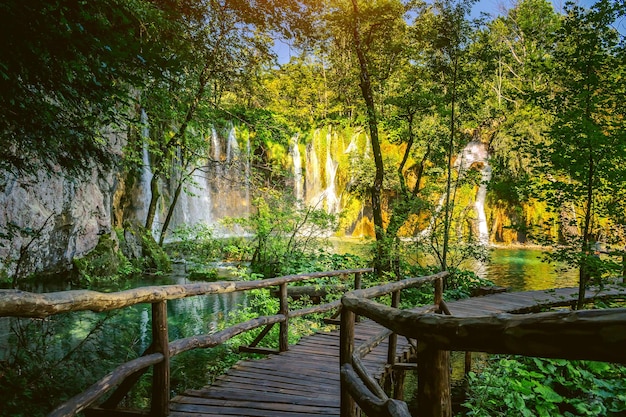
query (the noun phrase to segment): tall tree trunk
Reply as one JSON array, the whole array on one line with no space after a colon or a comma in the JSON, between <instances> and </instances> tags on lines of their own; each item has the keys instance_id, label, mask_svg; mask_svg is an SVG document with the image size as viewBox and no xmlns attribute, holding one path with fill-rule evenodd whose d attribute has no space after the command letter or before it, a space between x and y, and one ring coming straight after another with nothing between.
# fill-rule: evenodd
<instances>
[{"instance_id":1,"label":"tall tree trunk","mask_svg":"<svg viewBox=\"0 0 626 417\"><path fill-rule=\"evenodd\" d=\"M160 175L155 172L152 177L150 183L151 197L147 215L145 223L145 228L148 232L152 230L156 212L157 203L160 195L158 185Z\"/></svg>"},{"instance_id":2,"label":"tall tree trunk","mask_svg":"<svg viewBox=\"0 0 626 417\"><path fill-rule=\"evenodd\" d=\"M450 134L448 146L448 157L447 176L445 200L444 228L443 245L441 261L441 266L442 270L447 270L447 257L449 245L449 240L452 212L453 210L451 198L452 172L452 161L454 144L456 117L455 109L456 103L456 90L457 78L458 58L455 53L453 65L453 75L452 85L450 125Z\"/></svg>"},{"instance_id":3,"label":"tall tree trunk","mask_svg":"<svg viewBox=\"0 0 626 417\"><path fill-rule=\"evenodd\" d=\"M374 265L378 274L382 274L386 269L385 265L389 265L385 258L387 258L384 248L385 242L385 233L383 221L381 197L384 173L384 167L378 132L378 124L369 71L367 58L362 46L360 34L360 15L357 0L352 0L354 18L352 27L354 46L359 61L360 75L360 86L363 98L366 105L369 129L375 166L375 178L371 188L371 200L377 245L377 255Z\"/></svg>"},{"instance_id":4,"label":"tall tree trunk","mask_svg":"<svg viewBox=\"0 0 626 417\"><path fill-rule=\"evenodd\" d=\"M178 182L177 187L172 198L172 201L170 205L160 233L159 240L159 246L163 246L164 240L176 206L178 200L180 196L182 191L185 178L182 175Z\"/></svg>"},{"instance_id":5,"label":"tall tree trunk","mask_svg":"<svg viewBox=\"0 0 626 417\"><path fill-rule=\"evenodd\" d=\"M589 247L591 222L593 203L593 185L595 173L594 149L591 140L591 132L587 131L586 134L588 157L588 172L586 188L585 217L583 228L582 251L583 261L579 271L579 290L576 308L581 310L584 306L586 285L590 278L590 274L587 257L592 255L588 252L592 249ZM591 76L591 65L586 65L586 78L587 82L586 87L585 112L585 116L588 126L591 121L591 94L589 81Z\"/></svg>"},{"instance_id":6,"label":"tall tree trunk","mask_svg":"<svg viewBox=\"0 0 626 417\"><path fill-rule=\"evenodd\" d=\"M579 271L579 285L578 298L576 308L580 309L584 308L586 285L590 278L590 272L587 264L588 260L586 256L590 256L590 240L591 218L593 206L593 181L595 173L594 172L595 168L593 150L589 147L589 172L587 180L586 189L587 193L586 197L585 212L585 218L583 228L583 236L581 248L584 259Z\"/></svg>"}]
</instances>

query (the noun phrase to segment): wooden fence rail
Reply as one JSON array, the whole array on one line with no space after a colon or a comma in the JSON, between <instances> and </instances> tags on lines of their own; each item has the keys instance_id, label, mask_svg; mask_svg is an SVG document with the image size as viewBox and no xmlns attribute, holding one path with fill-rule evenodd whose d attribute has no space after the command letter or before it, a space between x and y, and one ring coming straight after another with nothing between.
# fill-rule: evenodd
<instances>
[{"instance_id":1,"label":"wooden fence rail","mask_svg":"<svg viewBox=\"0 0 626 417\"><path fill-rule=\"evenodd\" d=\"M287 289L287 284L319 278L354 275L354 289L360 289L362 274L372 272L372 268L364 268L293 275L254 281L222 282L143 287L114 293L103 293L86 290L67 291L41 294L12 290L0 290L0 317L42 318L61 313L91 310L97 312L120 309L142 303L150 303L152 307L152 344L141 357L123 364L84 391L50 412L49 417L71 417L87 409L109 392L114 391L102 405L107 416L121 416L125 413L115 409L126 394L144 373L153 365L152 395L150 415L160 417L169 415L170 388L169 361L171 357L192 349L214 347L241 333L264 326L280 325L279 352L288 351L288 328L289 318L324 312L341 308L340 301L289 311ZM210 335L198 335L170 342L168 338L166 301L188 297L268 288L279 286L280 308L276 315L259 317ZM272 353L266 349L257 349L253 346L245 350Z\"/></svg>"},{"instance_id":2,"label":"wooden fence rail","mask_svg":"<svg viewBox=\"0 0 626 417\"><path fill-rule=\"evenodd\" d=\"M360 359L385 337L394 334L417 340L418 346L418 413L422 416L435 417L450 416L449 351L500 353L553 358L594 360L626 364L626 309L583 310L525 314L512 314L504 313L475 317L453 317L441 297L441 282L444 272L430 277L400 281L386 286L396 291L432 282L435 286L435 305L428 311L417 312L397 309L394 305L386 306L369 299L373 293L380 294L384 286L346 293L342 299L341 352L340 358L341 374L341 417L356 417L356 405L367 413L383 417L407 417L406 406L388 398L379 386L373 386L367 373L359 370ZM388 329L357 347L354 343L354 319L356 315L365 316ZM394 369L391 359L388 364Z\"/></svg>"}]
</instances>

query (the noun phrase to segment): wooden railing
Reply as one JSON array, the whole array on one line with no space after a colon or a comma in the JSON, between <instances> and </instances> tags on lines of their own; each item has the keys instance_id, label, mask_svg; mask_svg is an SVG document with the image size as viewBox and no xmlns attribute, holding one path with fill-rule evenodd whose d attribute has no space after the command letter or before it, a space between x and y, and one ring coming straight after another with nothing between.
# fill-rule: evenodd
<instances>
[{"instance_id":1,"label":"wooden railing","mask_svg":"<svg viewBox=\"0 0 626 417\"><path fill-rule=\"evenodd\" d=\"M289 311L287 289L288 284L318 278L354 275L354 289L361 289L361 274L373 271L368 268L303 274L253 281L222 282L143 287L114 293L105 293L83 290L39 294L14 290L0 290L0 316L42 318L61 313L91 310L97 312L120 309L142 303L150 303L152 307L152 344L142 356L121 365L83 392L77 395L51 412L48 417L60 417L73 416L91 407L106 394L113 391L107 400L97 408L88 410L88 415L123 416L123 412L115 409L123 398L149 367L153 365L151 416L165 416L169 414L170 389L170 357L197 348L210 348L221 344L238 334L267 325L250 347L241 349L250 352L271 353L275 351L255 347L277 322L280 326L279 347L276 352L288 350L288 327L290 318L326 312L336 309L335 317L340 313L341 300L297 310ZM259 317L209 335L199 335L169 342L168 331L166 301L175 299L212 294L220 294L266 288L278 286L279 290L280 308L276 315Z\"/></svg>"},{"instance_id":2,"label":"wooden railing","mask_svg":"<svg viewBox=\"0 0 626 417\"><path fill-rule=\"evenodd\" d=\"M357 412L356 404L368 415L384 417L410 417L406 403L389 398L383 389L367 372L361 363L361 358L384 338L399 335L415 340L418 354L418 415L423 416L450 416L449 351L499 353L552 358L594 360L626 364L626 309L585 310L524 314L501 314L467 318L452 317L441 295L441 282L445 272L428 277L407 279L383 286L346 293L342 299L341 352L340 356L341 376L341 417L355 417ZM389 307L370 300L375 296L425 284L431 282L435 285L434 306L426 312L415 312L397 309L397 301ZM361 346L354 346L354 319L357 315L367 317L382 325L386 330ZM394 344L390 340L389 364L393 370ZM394 295L392 300L399 300L399 295Z\"/></svg>"}]
</instances>

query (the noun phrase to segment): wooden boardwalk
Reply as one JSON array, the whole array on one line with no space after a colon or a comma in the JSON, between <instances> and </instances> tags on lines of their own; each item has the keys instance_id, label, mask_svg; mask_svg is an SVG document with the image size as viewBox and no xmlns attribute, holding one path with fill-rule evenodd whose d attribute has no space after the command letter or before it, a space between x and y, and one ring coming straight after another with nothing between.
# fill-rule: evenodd
<instances>
[{"instance_id":1,"label":"wooden boardwalk","mask_svg":"<svg viewBox=\"0 0 626 417\"><path fill-rule=\"evenodd\" d=\"M291 346L289 351L258 360L242 361L211 385L198 390L190 390L172 399L170 407L172 417L208 416L291 417L338 417L340 398L339 365L339 330L326 333L318 333L301 339L297 345ZM519 313L535 311L542 306L567 305L577 298L577 288L565 288L556 290L503 293L449 302L448 306L453 316L466 317L508 312ZM364 363L372 376L380 378L383 373L387 357L387 342L383 342L364 358ZM381 331L382 327L370 321L364 321L356 325L355 341L364 341ZM588 291L588 297L626 296L626 288L622 286L608 286L602 291ZM410 343L400 336L397 351L402 357L410 350Z\"/></svg>"}]
</instances>

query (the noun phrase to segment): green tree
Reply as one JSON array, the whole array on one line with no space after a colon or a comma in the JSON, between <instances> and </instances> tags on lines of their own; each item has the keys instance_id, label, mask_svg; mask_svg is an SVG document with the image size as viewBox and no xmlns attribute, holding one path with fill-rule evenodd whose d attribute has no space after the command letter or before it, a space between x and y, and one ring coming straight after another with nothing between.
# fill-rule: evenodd
<instances>
[{"instance_id":1,"label":"green tree","mask_svg":"<svg viewBox=\"0 0 626 417\"><path fill-rule=\"evenodd\" d=\"M169 50L184 14L185 4L164 3L141 0L130 2L111 0L92 2L78 2L74 0L63 0L52 2L11 0L0 5L5 22L0 30L3 46L0 52L0 145L4 149L0 158L0 168L15 174L36 172L41 167L53 172L58 166L79 172L93 161L103 164L112 162L112 154L107 148L107 139L104 129L126 124L132 112L133 91L143 88L148 76L155 76L165 71L176 72L178 67L175 54L162 53Z\"/></svg>"},{"instance_id":2,"label":"green tree","mask_svg":"<svg viewBox=\"0 0 626 417\"><path fill-rule=\"evenodd\" d=\"M284 274L303 273L310 266L307 261L320 246L324 237L329 235L336 226L336 216L327 213L322 209L303 207L291 196L269 188L261 188L258 195L253 202L255 210L248 218L226 219L226 225L238 225L242 227L253 236L253 255L251 261L251 268L253 272L269 278Z\"/></svg>"},{"instance_id":3,"label":"green tree","mask_svg":"<svg viewBox=\"0 0 626 417\"><path fill-rule=\"evenodd\" d=\"M553 115L555 120L549 132L549 140L540 150L543 164L543 190L551 206L557 211L566 206L574 208L575 213L563 227L572 227L576 232L571 234L562 233L560 247L555 256L579 268L579 296L577 308L583 308L585 289L591 278L598 278L614 264L602 261L593 255L595 241L612 239L610 228L601 226L599 219L623 218L624 206L616 201L616 196L623 196L623 180L626 176L626 135L623 100L626 90L624 42L620 42L620 34L611 26L617 17L624 14L624 6L618 7L616 3L602 0L588 10L568 3L563 24L557 33L552 70L554 90L543 104Z\"/></svg>"},{"instance_id":4,"label":"green tree","mask_svg":"<svg viewBox=\"0 0 626 417\"><path fill-rule=\"evenodd\" d=\"M493 217L492 238L505 241L512 238L525 243L532 221L527 220L529 209L532 205L529 185L533 176L532 170L535 154L524 150L535 149L542 142L551 119L532 98L549 89L550 77L538 63L552 59L554 34L561 20L560 16L554 12L551 2L547 0L519 0L504 14L487 23L471 46L470 51L473 57L473 70L479 81L472 97L474 129L484 142L488 142L490 151L490 163L493 175L489 185L489 201L492 211L506 214ZM507 233L506 222L510 219L511 228Z\"/></svg>"},{"instance_id":5,"label":"green tree","mask_svg":"<svg viewBox=\"0 0 626 417\"><path fill-rule=\"evenodd\" d=\"M347 46L350 55L354 60L350 62L350 74L359 74L349 79L357 80L360 88L360 97L364 105L365 118L369 131L375 170L373 181L370 188L370 195L377 245L375 260L375 266L379 273L390 271L389 251L385 249L386 245L386 234L383 213L383 184L386 170L382 153L379 126L380 115L387 90L386 83L398 68L398 64L402 61L403 47L406 25L405 16L410 7L402 2L393 0L373 3L353 0L349 2L339 1L334 4L328 19L333 32L336 44Z\"/></svg>"},{"instance_id":6,"label":"green tree","mask_svg":"<svg viewBox=\"0 0 626 417\"><path fill-rule=\"evenodd\" d=\"M437 95L438 112L447 125L445 149L445 184L443 196L443 219L441 232L431 233L430 244L438 257L442 269L448 269L448 258L455 205L456 194L461 176L454 177L455 170L452 159L457 155L466 136L462 134L460 126L463 119L467 119L470 110L466 99L473 88L473 78L469 72L469 57L468 50L473 32L472 26L466 18L474 1L451 1L446 0L434 2L423 8L413 28L415 37L422 45L421 56L434 82L433 90Z\"/></svg>"}]
</instances>

